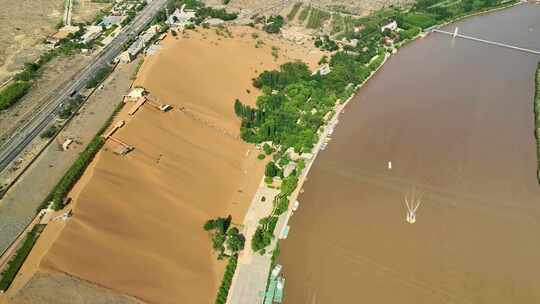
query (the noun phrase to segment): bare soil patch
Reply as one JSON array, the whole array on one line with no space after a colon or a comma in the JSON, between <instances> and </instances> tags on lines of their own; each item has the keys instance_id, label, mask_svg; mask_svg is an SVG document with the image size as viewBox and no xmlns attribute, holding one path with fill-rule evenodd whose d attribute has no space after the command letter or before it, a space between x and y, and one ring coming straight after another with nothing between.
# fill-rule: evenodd
<instances>
[{"instance_id":1,"label":"bare soil patch","mask_svg":"<svg viewBox=\"0 0 540 304\"><path fill-rule=\"evenodd\" d=\"M40 263L39 271L57 274L68 274L119 293L149 302L178 303L178 298L187 303L213 303L223 272L224 263L217 261L212 251L209 236L202 229L203 223L210 218L232 214L235 225L241 223L263 171L264 163L256 159L257 153L254 148L237 138L239 123L234 114L233 105L235 97L253 105L258 94L255 90L248 92L252 78L262 71L296 58L306 60L314 67L322 53L281 41L260 32L255 40L252 28L232 28L232 39L211 29L198 32L190 31L187 36L169 37L163 43L163 47L156 55L146 58L136 83L143 86L162 102L170 104L175 108L166 114L146 105L130 119L125 114L132 104L128 104L118 119L127 119L127 124L114 136L136 147L134 151L123 158L114 154L115 143L108 142L93 165L90 177L83 178L85 183L74 202L74 215ZM272 45L280 50L278 57L272 56ZM256 46L256 39L264 41Z\"/></svg>"},{"instance_id":2,"label":"bare soil patch","mask_svg":"<svg viewBox=\"0 0 540 304\"><path fill-rule=\"evenodd\" d=\"M41 42L46 36L55 32L55 25L61 21L63 9L63 0L42 0L38 1L26 0L19 1L2 1L2 8L0 11L0 83L11 75L15 71L19 70L25 62L33 61L44 51Z\"/></svg>"}]
</instances>

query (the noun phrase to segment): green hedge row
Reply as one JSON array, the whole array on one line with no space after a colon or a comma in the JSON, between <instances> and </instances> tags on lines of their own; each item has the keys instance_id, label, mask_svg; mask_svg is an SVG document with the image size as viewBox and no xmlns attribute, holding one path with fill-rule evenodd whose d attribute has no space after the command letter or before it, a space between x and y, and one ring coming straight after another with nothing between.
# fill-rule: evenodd
<instances>
[{"instance_id":1,"label":"green hedge row","mask_svg":"<svg viewBox=\"0 0 540 304\"><path fill-rule=\"evenodd\" d=\"M222 282L219 288L217 296L215 303L218 304L225 304L227 300L228 294L237 265L237 261L238 259L237 255L234 255L229 258L229 261L226 267Z\"/></svg>"},{"instance_id":2,"label":"green hedge row","mask_svg":"<svg viewBox=\"0 0 540 304\"><path fill-rule=\"evenodd\" d=\"M1 273L0 286L0 290L4 291L8 289L30 252L38 238L41 232L42 232L46 225L38 224L28 233L25 240L22 245L8 263L6 269Z\"/></svg>"},{"instance_id":3,"label":"green hedge row","mask_svg":"<svg viewBox=\"0 0 540 304\"><path fill-rule=\"evenodd\" d=\"M69 192L82 175L97 153L103 145L105 141L100 137L110 125L116 115L122 108L125 103L121 102L96 135L87 146L84 151L79 154L79 156L40 206L37 211L38 212L42 209L46 208L51 200L53 201L53 209L58 210L62 208L62 203Z\"/></svg>"},{"instance_id":4,"label":"green hedge row","mask_svg":"<svg viewBox=\"0 0 540 304\"><path fill-rule=\"evenodd\" d=\"M537 67L535 79L535 93L534 102L535 124L535 134L537 145L537 177L539 185L540 183L540 61Z\"/></svg>"},{"instance_id":5,"label":"green hedge row","mask_svg":"<svg viewBox=\"0 0 540 304\"><path fill-rule=\"evenodd\" d=\"M23 81L16 81L3 89L0 93L0 110L4 110L8 108L20 100L28 91L31 85L29 82Z\"/></svg>"},{"instance_id":6,"label":"green hedge row","mask_svg":"<svg viewBox=\"0 0 540 304\"><path fill-rule=\"evenodd\" d=\"M86 85L87 90L88 89L93 88L95 87L105 79L112 71L112 67L108 66L104 66L99 69L92 78L93 79L90 79Z\"/></svg>"}]
</instances>

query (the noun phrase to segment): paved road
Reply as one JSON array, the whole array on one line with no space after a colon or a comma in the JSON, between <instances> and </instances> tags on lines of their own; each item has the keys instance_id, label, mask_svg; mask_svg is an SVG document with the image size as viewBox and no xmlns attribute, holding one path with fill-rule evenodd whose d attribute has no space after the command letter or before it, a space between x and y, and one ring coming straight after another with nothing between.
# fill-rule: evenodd
<instances>
[{"instance_id":1,"label":"paved road","mask_svg":"<svg viewBox=\"0 0 540 304\"><path fill-rule=\"evenodd\" d=\"M72 8L73 4L73 0L65 0L65 4L63 20L65 26L71 26Z\"/></svg>"},{"instance_id":2,"label":"paved road","mask_svg":"<svg viewBox=\"0 0 540 304\"><path fill-rule=\"evenodd\" d=\"M145 7L134 20L134 21L123 29L93 60L74 77L74 79L49 96L44 97L46 101L36 112L31 118L15 131L13 135L0 146L0 172L7 168L11 162L15 160L28 145L35 138L55 119L56 113L62 102L69 97L72 92L76 92L83 88L89 79L91 79L97 70L110 62L123 50L123 46L128 39L132 36L138 35L142 30L151 20L155 13L161 9L166 4L166 0L154 0Z\"/></svg>"}]
</instances>

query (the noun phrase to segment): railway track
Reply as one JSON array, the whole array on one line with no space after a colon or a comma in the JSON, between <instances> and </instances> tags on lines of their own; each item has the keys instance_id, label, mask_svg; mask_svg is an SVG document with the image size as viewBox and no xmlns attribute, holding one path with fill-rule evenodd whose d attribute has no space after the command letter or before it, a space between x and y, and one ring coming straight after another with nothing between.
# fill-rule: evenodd
<instances>
[{"instance_id":1,"label":"railway track","mask_svg":"<svg viewBox=\"0 0 540 304\"><path fill-rule=\"evenodd\" d=\"M151 20L156 13L166 4L166 0L154 0L147 5L136 18L117 35L112 42L105 47L91 62L80 71L76 75L73 79L48 96L44 97L46 100L41 107L37 108L30 118L19 126L10 137L5 140L0 147L0 172L4 171L47 126L56 118L56 114L63 101L72 96L84 87L88 80L90 80L96 71L110 62L123 50L123 45L127 42L130 37L138 35Z\"/></svg>"}]
</instances>

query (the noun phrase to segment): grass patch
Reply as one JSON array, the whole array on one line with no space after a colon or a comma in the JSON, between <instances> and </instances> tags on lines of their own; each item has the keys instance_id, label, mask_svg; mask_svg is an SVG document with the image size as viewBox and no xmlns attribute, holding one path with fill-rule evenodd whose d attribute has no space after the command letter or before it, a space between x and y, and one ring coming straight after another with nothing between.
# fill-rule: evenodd
<instances>
[{"instance_id":1,"label":"grass patch","mask_svg":"<svg viewBox=\"0 0 540 304\"><path fill-rule=\"evenodd\" d=\"M95 75L88 82L86 85L87 90L88 89L93 88L95 87L104 80L105 80L107 76L111 73L113 69L109 66L107 65L102 67L95 73Z\"/></svg>"},{"instance_id":2,"label":"grass patch","mask_svg":"<svg viewBox=\"0 0 540 304\"><path fill-rule=\"evenodd\" d=\"M345 27L344 17L340 14L339 13L336 13L332 14L332 23L331 34L333 35L344 31Z\"/></svg>"},{"instance_id":3,"label":"grass patch","mask_svg":"<svg viewBox=\"0 0 540 304\"><path fill-rule=\"evenodd\" d=\"M307 6L309 7L306 7L300 12L299 19L301 22L304 22L307 18L310 12L311 8L311 7Z\"/></svg>"},{"instance_id":4,"label":"grass patch","mask_svg":"<svg viewBox=\"0 0 540 304\"><path fill-rule=\"evenodd\" d=\"M22 81L18 81L9 85L0 92L0 110L4 110L8 108L16 103L27 93L31 86L30 82Z\"/></svg>"},{"instance_id":5,"label":"grass patch","mask_svg":"<svg viewBox=\"0 0 540 304\"><path fill-rule=\"evenodd\" d=\"M38 224L28 233L22 245L8 263L6 269L1 273L0 286L0 290L4 291L8 289L19 271L41 233L46 225Z\"/></svg>"},{"instance_id":6,"label":"grass patch","mask_svg":"<svg viewBox=\"0 0 540 304\"><path fill-rule=\"evenodd\" d=\"M310 15L307 23L307 27L313 29L318 29L322 27L323 23L331 17L330 13L323 11L319 9L313 8Z\"/></svg>"},{"instance_id":7,"label":"grass patch","mask_svg":"<svg viewBox=\"0 0 540 304\"><path fill-rule=\"evenodd\" d=\"M410 26L414 26L419 27L423 29L428 28L438 23L436 18L432 15L427 13L412 13L404 16L403 19L404 23Z\"/></svg>"}]
</instances>

